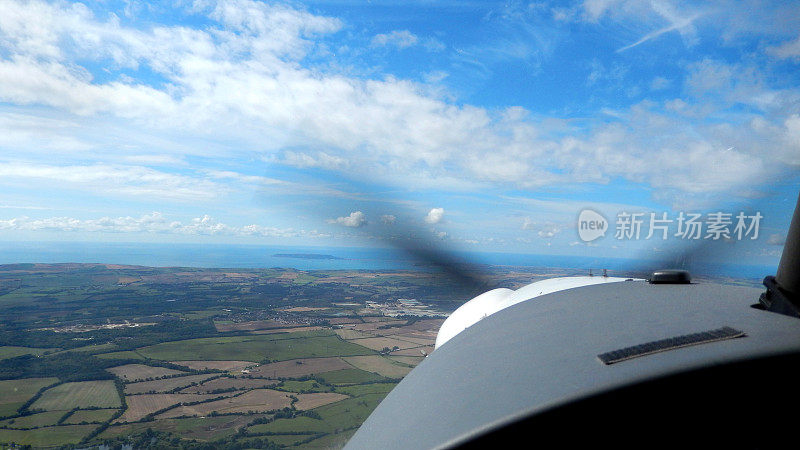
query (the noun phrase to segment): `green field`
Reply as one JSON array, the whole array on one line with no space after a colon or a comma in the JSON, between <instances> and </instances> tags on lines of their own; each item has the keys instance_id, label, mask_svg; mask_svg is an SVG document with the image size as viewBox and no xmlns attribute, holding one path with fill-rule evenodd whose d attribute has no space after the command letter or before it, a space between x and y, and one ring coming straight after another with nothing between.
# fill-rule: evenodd
<instances>
[{"instance_id":1,"label":"green field","mask_svg":"<svg viewBox=\"0 0 800 450\"><path fill-rule=\"evenodd\" d=\"M294 392L300 393L309 392L330 392L331 388L328 386L320 384L316 381L312 380L303 381L287 380L282 382L278 385L273 387L273 389Z\"/></svg>"},{"instance_id":2,"label":"green field","mask_svg":"<svg viewBox=\"0 0 800 450\"><path fill-rule=\"evenodd\" d=\"M324 433L328 433L332 431L331 427L322 420L302 416L289 419L278 419L273 422L266 424L261 424L248 427L247 431L251 433L277 433L275 434L294 432L311 434Z\"/></svg>"},{"instance_id":3,"label":"green field","mask_svg":"<svg viewBox=\"0 0 800 450\"><path fill-rule=\"evenodd\" d=\"M321 419L302 416L286 419L279 419L267 424L261 424L248 427L247 431L254 434L263 433L273 433L278 434L295 432L308 434L327 433L336 433L360 426L366 418L375 408L386 395L381 393L379 394L366 394L362 396L346 399L333 404L320 407L312 410L320 415Z\"/></svg>"},{"instance_id":4,"label":"green field","mask_svg":"<svg viewBox=\"0 0 800 450\"><path fill-rule=\"evenodd\" d=\"M58 382L58 378L27 378L16 380L4 380L0 381L0 417L5 417L15 415L17 410L35 394L42 388Z\"/></svg>"},{"instance_id":5,"label":"green field","mask_svg":"<svg viewBox=\"0 0 800 450\"><path fill-rule=\"evenodd\" d=\"M59 419L64 415L64 411L49 411L16 418L8 419L0 421L0 427L18 429L35 428L56 425Z\"/></svg>"},{"instance_id":6,"label":"green field","mask_svg":"<svg viewBox=\"0 0 800 450\"><path fill-rule=\"evenodd\" d=\"M96 357L104 359L135 359L142 360L146 359L135 351L121 351L119 352L104 353L96 355Z\"/></svg>"},{"instance_id":7,"label":"green field","mask_svg":"<svg viewBox=\"0 0 800 450\"><path fill-rule=\"evenodd\" d=\"M383 377L373 373L353 368L355 369L343 369L315 375L315 378L319 379L328 384L356 384L369 382L387 380Z\"/></svg>"},{"instance_id":8,"label":"green field","mask_svg":"<svg viewBox=\"0 0 800 450\"><path fill-rule=\"evenodd\" d=\"M32 265L0 265L0 327L0 380L0 416L0 450L13 441L35 447L65 447L81 441L119 413L122 405L113 376L124 383L128 404L137 405L143 392L168 391L221 374L205 368L218 366L236 376L207 382L207 387L221 396L240 395L249 398L246 391L268 385L285 392L274 393L289 410L281 411L282 419L265 424L275 413L220 414L239 397L209 405L183 405L188 419L160 414L141 422L111 425L85 446L97 446L107 439L112 448L149 442L152 448L215 448L231 450L273 444L303 448L340 447L395 383L384 376L393 376L396 367L376 351L338 336L336 327L385 319L376 311L358 315L366 300L430 297L441 303L450 289L431 290L433 279L417 272L388 274L357 271L307 271L276 269L230 269L156 268L96 264ZM307 331L260 334L251 330L220 331L213 323L244 324L266 322ZM182 377L171 377L173 361L193 361ZM327 394L299 395L314 392L335 392L337 402L305 411L310 404L322 404ZM421 323L408 319L408 330L397 328L391 332L428 332ZM383 330L351 332L354 337L380 337ZM278 361L276 369L254 367ZM295 393L302 399L290 404L289 393ZM236 432L247 428L252 436ZM22 406L26 415L17 416ZM341 301L352 306L336 306Z\"/></svg>"},{"instance_id":9,"label":"green field","mask_svg":"<svg viewBox=\"0 0 800 450\"><path fill-rule=\"evenodd\" d=\"M266 439L280 446L292 446L305 440L316 435L271 435L266 437Z\"/></svg>"},{"instance_id":10,"label":"green field","mask_svg":"<svg viewBox=\"0 0 800 450\"><path fill-rule=\"evenodd\" d=\"M83 422L90 423L101 423L106 421L111 418L112 415L118 411L117 409L99 409L95 410L79 410L70 415L63 423L66 424L79 424Z\"/></svg>"},{"instance_id":11,"label":"green field","mask_svg":"<svg viewBox=\"0 0 800 450\"><path fill-rule=\"evenodd\" d=\"M183 313L175 314L182 319L190 320L195 319L201 319L210 318L221 313L219 310L208 310L206 311L194 311Z\"/></svg>"},{"instance_id":12,"label":"green field","mask_svg":"<svg viewBox=\"0 0 800 450\"><path fill-rule=\"evenodd\" d=\"M398 384L394 383L374 383L370 384L336 387L335 392L341 393L353 396L361 396L367 394L387 394Z\"/></svg>"},{"instance_id":13,"label":"green field","mask_svg":"<svg viewBox=\"0 0 800 450\"><path fill-rule=\"evenodd\" d=\"M205 338L167 342L139 349L138 353L149 358L169 361L180 360L238 360L258 362L266 360L278 361L302 358L317 357L366 355L375 354L373 350L342 340L333 331L323 330L322 331L300 332L271 335L263 335Z\"/></svg>"},{"instance_id":14,"label":"green field","mask_svg":"<svg viewBox=\"0 0 800 450\"><path fill-rule=\"evenodd\" d=\"M306 448L305 445L297 445L301 442L314 439L326 435L318 434L296 434L292 435L269 435L241 438L236 440L236 443L241 445L247 449L264 448L264 442L267 441L282 448L297 446L297 448ZM343 446L339 445L340 446L327 447L328 450L340 448Z\"/></svg>"},{"instance_id":15,"label":"green field","mask_svg":"<svg viewBox=\"0 0 800 450\"><path fill-rule=\"evenodd\" d=\"M188 439L211 440L217 440L234 434L238 428L263 415L254 415L250 416L227 416L196 418L164 419L152 422L145 422L110 426L107 430L100 434L100 439L106 439L141 432L150 428L154 430L173 433L178 436Z\"/></svg>"},{"instance_id":16,"label":"green field","mask_svg":"<svg viewBox=\"0 0 800 450\"><path fill-rule=\"evenodd\" d=\"M45 391L39 399L32 404L31 409L56 410L66 411L75 408L88 408L92 407L107 408L121 408L121 401L113 381L109 380L98 381L76 382L61 384Z\"/></svg>"},{"instance_id":17,"label":"green field","mask_svg":"<svg viewBox=\"0 0 800 450\"><path fill-rule=\"evenodd\" d=\"M323 421L328 424L332 431L340 431L349 429L360 426L369 415L373 411L386 395L382 393L368 394L343 400L335 403L314 409L322 418Z\"/></svg>"},{"instance_id":18,"label":"green field","mask_svg":"<svg viewBox=\"0 0 800 450\"><path fill-rule=\"evenodd\" d=\"M37 348L14 346L0 346L0 360L10 358L12 358L23 355L40 355L57 350L58 349L52 348Z\"/></svg>"},{"instance_id":19,"label":"green field","mask_svg":"<svg viewBox=\"0 0 800 450\"><path fill-rule=\"evenodd\" d=\"M106 343L104 344L97 344L85 346L59 352L57 354L74 352L81 353L94 354L98 354L112 351L118 348L114 343Z\"/></svg>"},{"instance_id":20,"label":"green field","mask_svg":"<svg viewBox=\"0 0 800 450\"><path fill-rule=\"evenodd\" d=\"M81 439L95 429L98 425L69 425L67 426L58 426L42 428L27 431L0 429L0 442L5 443L10 443L12 442L23 445L30 445L36 447L55 446L78 443Z\"/></svg>"},{"instance_id":21,"label":"green field","mask_svg":"<svg viewBox=\"0 0 800 450\"><path fill-rule=\"evenodd\" d=\"M342 448L355 433L355 429L351 430L347 430L339 433L326 435L302 445L302 448L308 450L317 449L326 450Z\"/></svg>"}]
</instances>

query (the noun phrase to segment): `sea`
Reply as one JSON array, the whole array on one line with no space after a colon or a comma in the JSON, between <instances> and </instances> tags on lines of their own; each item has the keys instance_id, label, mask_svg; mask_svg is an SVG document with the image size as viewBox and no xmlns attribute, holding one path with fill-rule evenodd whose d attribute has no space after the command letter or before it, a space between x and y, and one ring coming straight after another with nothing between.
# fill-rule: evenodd
<instances>
[{"instance_id":1,"label":"sea","mask_svg":"<svg viewBox=\"0 0 800 450\"><path fill-rule=\"evenodd\" d=\"M302 270L431 270L431 265L404 251L392 248L285 246L240 245L226 244L60 242L0 242L0 264L29 263L97 263L162 267L247 268L292 268ZM573 269L578 273L593 270L595 274L606 268L614 275L640 270L645 263L634 259L484 252L458 252L449 254L447 258L459 264L505 268L510 267L546 269ZM707 264L702 268L706 275L757 280L775 273L776 266L729 264Z\"/></svg>"}]
</instances>

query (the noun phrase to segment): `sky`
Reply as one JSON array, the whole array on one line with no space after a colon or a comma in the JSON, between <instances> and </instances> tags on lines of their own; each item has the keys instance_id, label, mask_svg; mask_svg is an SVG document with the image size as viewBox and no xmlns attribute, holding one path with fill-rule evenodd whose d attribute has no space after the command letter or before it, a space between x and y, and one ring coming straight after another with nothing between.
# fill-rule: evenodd
<instances>
[{"instance_id":1,"label":"sky","mask_svg":"<svg viewBox=\"0 0 800 450\"><path fill-rule=\"evenodd\" d=\"M708 228L709 212L728 213L733 236L739 212L751 220L759 212L758 236L725 237L753 261L777 261L797 196L800 161L800 2L587 0L582 2L384 1L327 0L303 2L185 0L169 2L95 0L82 2L3 0L0 4L0 241L178 242L326 246L380 246L397 239L431 240L462 250L546 254L592 254L621 257L662 251L668 245L687 245L687 239L676 236L680 213L697 213ZM625 213L671 219L667 239L647 238L647 222L639 239L614 236ZM607 232L589 241L578 233L578 215L589 208L607 221Z\"/></svg>"}]
</instances>

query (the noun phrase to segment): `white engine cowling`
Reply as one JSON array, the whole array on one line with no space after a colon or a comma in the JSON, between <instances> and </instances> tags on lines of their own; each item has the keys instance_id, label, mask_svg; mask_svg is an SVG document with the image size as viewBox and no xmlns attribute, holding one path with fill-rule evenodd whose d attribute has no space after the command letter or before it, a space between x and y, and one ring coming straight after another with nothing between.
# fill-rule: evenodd
<instances>
[{"instance_id":1,"label":"white engine cowling","mask_svg":"<svg viewBox=\"0 0 800 450\"><path fill-rule=\"evenodd\" d=\"M645 281L640 279L594 276L580 276L576 277L564 277L547 279L532 283L516 290L512 290L504 288L495 289L484 293L467 302L453 312L441 326L436 338L435 349L439 347L452 338L480 320L506 308L527 300L551 293L579 287L607 283L621 282L626 280L639 281Z\"/></svg>"}]
</instances>

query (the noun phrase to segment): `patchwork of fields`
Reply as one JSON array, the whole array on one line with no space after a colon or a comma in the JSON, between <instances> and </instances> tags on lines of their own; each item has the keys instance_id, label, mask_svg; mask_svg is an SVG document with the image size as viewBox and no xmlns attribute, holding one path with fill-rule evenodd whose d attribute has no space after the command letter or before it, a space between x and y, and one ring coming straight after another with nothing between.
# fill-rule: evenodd
<instances>
[{"instance_id":1,"label":"patchwork of fields","mask_svg":"<svg viewBox=\"0 0 800 450\"><path fill-rule=\"evenodd\" d=\"M333 276L263 271L257 273L178 271L123 266L73 265L72 287L59 285L54 278L25 278L28 287L39 280L47 286L0 295L0 311L6 298L18 305L44 296L77 301L102 298L107 311L128 311L119 299L137 292L129 301L161 302L170 307L180 304L166 301L184 298L199 303L173 313L160 313L142 320L147 326L127 326L133 321L105 319L114 326L66 326L14 335L22 345L0 345L0 447L13 442L38 448L105 443L112 446L129 444L145 435L167 447L187 445L192 441L212 443L215 448L270 445L320 448L341 447L387 393L430 352L442 318L387 317L351 297L381 288L365 289L365 283L392 283L391 277L377 278L365 273ZM249 307L221 307L218 299L204 304L199 299L225 294L229 300L245 298L248 294L230 294L243 283L263 282L265 278L320 293L320 286L340 294L321 306L319 301L264 310L262 297ZM52 265L30 265L50 273ZM347 280L357 280L349 297ZM269 287L283 296L290 291ZM252 283L250 290L267 289Z\"/></svg>"},{"instance_id":2,"label":"patchwork of fields","mask_svg":"<svg viewBox=\"0 0 800 450\"><path fill-rule=\"evenodd\" d=\"M364 321L353 319L328 329L264 335L228 336L173 341L134 349L144 362L118 365L106 369L120 385L111 380L60 382L57 377L0 381L0 410L11 416L27 401L33 413L0 421L0 442L26 443L38 447L83 442L88 435L99 443L150 429L200 441L231 437L241 428L248 439L262 437L278 445L311 447L329 442L343 443L394 385L421 360L423 356L396 356L428 348L434 337L425 338L425 330L438 328L440 320L427 320L407 326L398 321ZM381 323L394 326L380 329Z\"/></svg>"}]
</instances>

